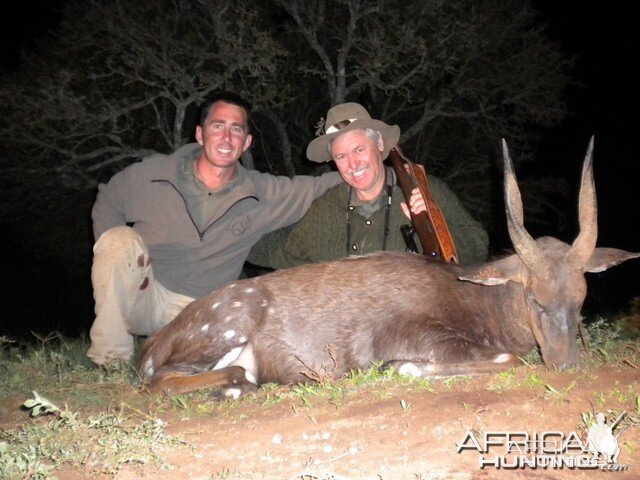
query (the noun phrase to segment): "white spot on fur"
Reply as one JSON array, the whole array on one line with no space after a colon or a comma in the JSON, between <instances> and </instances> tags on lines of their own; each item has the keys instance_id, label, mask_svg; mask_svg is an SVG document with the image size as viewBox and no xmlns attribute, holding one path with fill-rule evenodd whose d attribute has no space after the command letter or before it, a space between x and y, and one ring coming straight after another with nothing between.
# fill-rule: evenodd
<instances>
[{"instance_id":1,"label":"white spot on fur","mask_svg":"<svg viewBox=\"0 0 640 480\"><path fill-rule=\"evenodd\" d=\"M209 324L204 324L206 325L202 326L201 331L203 332L207 332L209 328Z\"/></svg>"},{"instance_id":2,"label":"white spot on fur","mask_svg":"<svg viewBox=\"0 0 640 480\"><path fill-rule=\"evenodd\" d=\"M493 363L506 363L511 361L512 359L512 355L508 353L502 353L504 354L500 354L495 357L494 358Z\"/></svg>"},{"instance_id":3,"label":"white spot on fur","mask_svg":"<svg viewBox=\"0 0 640 480\"><path fill-rule=\"evenodd\" d=\"M238 388L229 388L224 391L224 396L228 398L234 399L238 399L242 394L242 390Z\"/></svg>"},{"instance_id":4,"label":"white spot on fur","mask_svg":"<svg viewBox=\"0 0 640 480\"><path fill-rule=\"evenodd\" d=\"M220 306L221 302L217 302L212 305L211 310L214 310Z\"/></svg>"},{"instance_id":5,"label":"white spot on fur","mask_svg":"<svg viewBox=\"0 0 640 480\"><path fill-rule=\"evenodd\" d=\"M271 314L275 314L275 309L273 307L269 307L267 310L268 313Z\"/></svg>"},{"instance_id":6,"label":"white spot on fur","mask_svg":"<svg viewBox=\"0 0 640 480\"><path fill-rule=\"evenodd\" d=\"M250 287L245 289L245 293L252 293L256 291L256 289L252 287Z\"/></svg>"},{"instance_id":7,"label":"white spot on fur","mask_svg":"<svg viewBox=\"0 0 640 480\"><path fill-rule=\"evenodd\" d=\"M235 282L234 284L231 284L227 287L230 288L235 288L236 286Z\"/></svg>"},{"instance_id":8,"label":"white spot on fur","mask_svg":"<svg viewBox=\"0 0 640 480\"><path fill-rule=\"evenodd\" d=\"M235 347L225 354L217 363L214 367L213 370L224 368L228 366L233 362L237 360L239 356L243 349L243 347Z\"/></svg>"},{"instance_id":9,"label":"white spot on fur","mask_svg":"<svg viewBox=\"0 0 640 480\"><path fill-rule=\"evenodd\" d=\"M268 301L266 300L262 300L261 305L263 307L267 306L268 305Z\"/></svg>"},{"instance_id":10,"label":"white spot on fur","mask_svg":"<svg viewBox=\"0 0 640 480\"><path fill-rule=\"evenodd\" d=\"M246 380L255 385L257 385L257 380L255 376L251 373L249 371L245 371L245 376Z\"/></svg>"},{"instance_id":11,"label":"white spot on fur","mask_svg":"<svg viewBox=\"0 0 640 480\"><path fill-rule=\"evenodd\" d=\"M245 336L240 336L237 341L241 344L243 344L247 342L247 337Z\"/></svg>"},{"instance_id":12,"label":"white spot on fur","mask_svg":"<svg viewBox=\"0 0 640 480\"><path fill-rule=\"evenodd\" d=\"M232 306L235 307L241 307L242 305L242 303L238 301L234 302L233 302Z\"/></svg>"},{"instance_id":13,"label":"white spot on fur","mask_svg":"<svg viewBox=\"0 0 640 480\"><path fill-rule=\"evenodd\" d=\"M223 322L227 323L227 322L231 321L234 317L231 315L227 315L223 320Z\"/></svg>"},{"instance_id":14,"label":"white spot on fur","mask_svg":"<svg viewBox=\"0 0 640 480\"><path fill-rule=\"evenodd\" d=\"M412 363L403 363L398 369L398 373L402 375L412 376L417 377L421 375L421 371L420 371L419 367L418 367Z\"/></svg>"},{"instance_id":15,"label":"white spot on fur","mask_svg":"<svg viewBox=\"0 0 640 480\"><path fill-rule=\"evenodd\" d=\"M234 337L236 333L234 330L228 330L223 334L226 340L230 339Z\"/></svg>"}]
</instances>

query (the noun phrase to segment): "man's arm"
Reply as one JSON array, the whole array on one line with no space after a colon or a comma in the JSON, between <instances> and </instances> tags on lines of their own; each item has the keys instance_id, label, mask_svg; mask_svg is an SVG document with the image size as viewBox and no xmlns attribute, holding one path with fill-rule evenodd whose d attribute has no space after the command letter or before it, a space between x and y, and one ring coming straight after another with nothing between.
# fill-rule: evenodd
<instances>
[{"instance_id":1,"label":"man's arm","mask_svg":"<svg viewBox=\"0 0 640 480\"><path fill-rule=\"evenodd\" d=\"M288 227L273 232L263 236L259 242L253 246L247 260L256 265L278 269L290 268L301 265L327 260L334 260L336 246L329 244L341 235L337 230L336 221L335 199L340 193L339 189L331 189L314 201L308 211L300 221ZM343 220L340 224L340 228L344 228Z\"/></svg>"},{"instance_id":2,"label":"man's arm","mask_svg":"<svg viewBox=\"0 0 640 480\"><path fill-rule=\"evenodd\" d=\"M101 234L114 227L126 225L124 194L125 188L127 182L126 173L123 170L112 177L112 179L106 184L100 184L98 188L98 192L96 200L92 209L92 215L94 239L97 241Z\"/></svg>"},{"instance_id":3,"label":"man's arm","mask_svg":"<svg viewBox=\"0 0 640 480\"><path fill-rule=\"evenodd\" d=\"M253 246L247 259L248 262L258 266L280 269L293 267L306 262L299 263L287 257L286 248L288 237L297 224L285 227L262 236L262 238Z\"/></svg>"},{"instance_id":4,"label":"man's arm","mask_svg":"<svg viewBox=\"0 0 640 480\"><path fill-rule=\"evenodd\" d=\"M292 178L269 176L270 181L265 182L261 195L269 204L269 213L270 225L269 232L298 222L311 206L312 202L330 188L342 182L340 175L336 172L330 172L317 177L307 176L296 176Z\"/></svg>"}]
</instances>

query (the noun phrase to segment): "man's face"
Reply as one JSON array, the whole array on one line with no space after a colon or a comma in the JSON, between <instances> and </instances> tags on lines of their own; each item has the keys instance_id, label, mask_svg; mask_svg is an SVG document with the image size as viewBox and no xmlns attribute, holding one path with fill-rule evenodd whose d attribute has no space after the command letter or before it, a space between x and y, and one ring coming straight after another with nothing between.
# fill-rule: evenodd
<instances>
[{"instance_id":1,"label":"man's face","mask_svg":"<svg viewBox=\"0 0 640 480\"><path fill-rule=\"evenodd\" d=\"M242 153L251 145L252 136L248 132L248 127L244 110L239 106L220 101L212 105L209 113L202 126L196 126L196 140L203 148L203 155L210 165L223 168L235 166Z\"/></svg>"},{"instance_id":2,"label":"man's face","mask_svg":"<svg viewBox=\"0 0 640 480\"><path fill-rule=\"evenodd\" d=\"M363 129L356 129L343 133L334 139L331 146L331 154L344 181L356 189L358 195L361 200L373 200L378 196L384 186L385 178L382 154L384 147L381 136L377 142L368 136Z\"/></svg>"}]
</instances>

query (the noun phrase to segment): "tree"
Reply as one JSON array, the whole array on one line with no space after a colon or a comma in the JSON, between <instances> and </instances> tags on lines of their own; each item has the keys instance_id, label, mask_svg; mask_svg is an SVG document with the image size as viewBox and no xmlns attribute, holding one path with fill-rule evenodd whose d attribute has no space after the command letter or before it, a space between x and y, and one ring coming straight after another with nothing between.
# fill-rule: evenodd
<instances>
[{"instance_id":1,"label":"tree","mask_svg":"<svg viewBox=\"0 0 640 480\"><path fill-rule=\"evenodd\" d=\"M68 0L61 25L37 51L26 53L20 70L3 76L0 85L0 131L4 140L0 150L0 164L3 170L1 218L23 224L33 238L46 241L66 258L76 258L78 250L90 254L91 237L87 219L96 186L125 165L153 152L169 152L192 138L198 102L215 89L230 88L253 101L258 139L253 156L261 169L288 174L310 171L302 152L329 106L347 100L364 102L373 115L403 127L402 146L411 157L448 182L476 215L488 222L493 205L491 194L500 176L492 171L500 137L507 136L519 159L539 127L554 125L566 112L560 96L568 81L566 72L570 62L550 43L529 4L518 0L488 0L479 4L472 0L408 0L400 4L391 0L291 0L261 1L239 0L162 0L155 2L84 0Z\"/></svg>"},{"instance_id":2,"label":"tree","mask_svg":"<svg viewBox=\"0 0 640 480\"><path fill-rule=\"evenodd\" d=\"M519 160L525 158L526 148L535 138L536 129L557 124L567 112L560 96L568 83L567 71L571 61L563 57L558 48L545 37L545 27L537 20L535 12L527 2L494 0L479 3L472 0L408 0L400 5L391 0L279 0L290 20L285 35L287 45L296 45L297 84L309 87L307 97L315 102L303 109L294 108L286 114L312 126L331 105L350 100L365 103L373 115L403 127L401 143L413 159L446 180L475 214L488 223L495 205L491 198L498 175L492 171L495 158L499 158L499 139L505 135L514 148L525 151L515 157ZM527 187L547 188L559 186L548 178ZM540 195L534 195L533 208L541 208ZM313 132L308 127L304 132L307 140ZM289 142L304 146L307 142Z\"/></svg>"},{"instance_id":3,"label":"tree","mask_svg":"<svg viewBox=\"0 0 640 480\"><path fill-rule=\"evenodd\" d=\"M261 24L260 11L247 2L232 2L228 0L163 0L155 2L82 0L70 0L66 6L60 28L49 36L37 51L27 53L19 70L3 77L0 89L2 146L0 161L4 173L2 218L17 221L28 218L31 237L46 236L61 249L67 244L77 251L76 236L81 235L84 244L91 244L87 226L88 211L98 183L106 180L127 163L156 152L168 152L189 141L195 128L197 106L211 91L231 87L260 105L278 104L282 89L273 84L278 59L283 53Z\"/></svg>"}]
</instances>

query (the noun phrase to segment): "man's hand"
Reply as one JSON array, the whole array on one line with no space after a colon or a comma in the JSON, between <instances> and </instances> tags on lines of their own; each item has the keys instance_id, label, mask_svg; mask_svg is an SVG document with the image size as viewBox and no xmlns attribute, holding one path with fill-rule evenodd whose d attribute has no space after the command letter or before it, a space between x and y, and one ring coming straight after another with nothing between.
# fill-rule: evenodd
<instances>
[{"instance_id":1,"label":"man's hand","mask_svg":"<svg viewBox=\"0 0 640 480\"><path fill-rule=\"evenodd\" d=\"M418 214L426 210L425 200L420 192L419 188L414 188L411 193L410 201L411 213ZM409 210L407 207L406 202L402 202L401 207L406 217L410 219L410 215Z\"/></svg>"}]
</instances>

